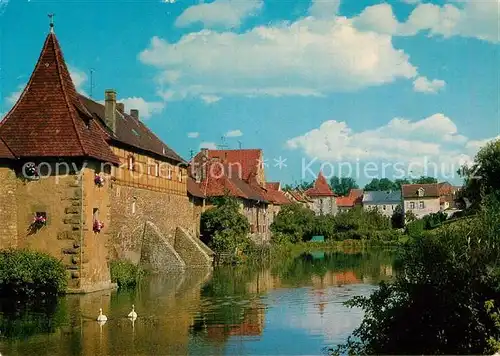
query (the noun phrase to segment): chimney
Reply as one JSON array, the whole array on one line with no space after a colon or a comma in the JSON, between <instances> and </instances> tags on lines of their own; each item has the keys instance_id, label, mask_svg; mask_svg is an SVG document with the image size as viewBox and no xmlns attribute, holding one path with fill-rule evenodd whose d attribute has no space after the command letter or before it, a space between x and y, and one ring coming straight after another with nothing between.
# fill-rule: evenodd
<instances>
[{"instance_id":1,"label":"chimney","mask_svg":"<svg viewBox=\"0 0 500 356\"><path fill-rule=\"evenodd\" d=\"M109 89L105 91L105 122L107 127L114 133L116 132L116 111L117 107L116 98L116 91L112 89Z\"/></svg>"},{"instance_id":2,"label":"chimney","mask_svg":"<svg viewBox=\"0 0 500 356\"><path fill-rule=\"evenodd\" d=\"M125 104L123 103L117 103L116 106L118 111L123 114L125 110Z\"/></svg>"},{"instance_id":3,"label":"chimney","mask_svg":"<svg viewBox=\"0 0 500 356\"><path fill-rule=\"evenodd\" d=\"M130 112L130 116L131 116L136 119L139 120L139 110L137 109L131 109Z\"/></svg>"}]
</instances>

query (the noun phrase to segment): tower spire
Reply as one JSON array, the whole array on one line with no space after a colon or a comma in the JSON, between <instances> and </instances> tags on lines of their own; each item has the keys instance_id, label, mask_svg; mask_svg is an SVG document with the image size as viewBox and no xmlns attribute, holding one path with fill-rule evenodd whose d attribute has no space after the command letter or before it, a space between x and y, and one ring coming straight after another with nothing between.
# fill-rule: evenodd
<instances>
[{"instance_id":1,"label":"tower spire","mask_svg":"<svg viewBox=\"0 0 500 356\"><path fill-rule=\"evenodd\" d=\"M50 33L54 33L54 18L55 14L51 13L49 14L48 15L48 16L50 20Z\"/></svg>"}]
</instances>

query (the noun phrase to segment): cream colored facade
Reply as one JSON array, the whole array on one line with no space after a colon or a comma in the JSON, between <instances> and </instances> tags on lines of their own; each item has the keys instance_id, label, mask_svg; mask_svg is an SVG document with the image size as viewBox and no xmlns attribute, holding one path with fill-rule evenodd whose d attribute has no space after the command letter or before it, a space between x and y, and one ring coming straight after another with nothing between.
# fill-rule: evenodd
<instances>
[{"instance_id":1,"label":"cream colored facade","mask_svg":"<svg viewBox=\"0 0 500 356\"><path fill-rule=\"evenodd\" d=\"M441 210L440 201L439 197L421 197L417 198L404 198L404 210L405 214L410 211L419 219L423 217L432 213L436 213Z\"/></svg>"}]
</instances>

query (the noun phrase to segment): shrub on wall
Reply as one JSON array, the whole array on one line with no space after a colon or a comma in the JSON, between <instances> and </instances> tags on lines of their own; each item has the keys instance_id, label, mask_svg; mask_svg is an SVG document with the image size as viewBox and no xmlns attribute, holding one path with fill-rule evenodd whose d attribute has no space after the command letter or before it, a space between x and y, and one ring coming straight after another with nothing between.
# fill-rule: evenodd
<instances>
[{"instance_id":1,"label":"shrub on wall","mask_svg":"<svg viewBox=\"0 0 500 356\"><path fill-rule=\"evenodd\" d=\"M113 283L117 283L119 288L126 288L135 287L141 279L145 274L145 271L139 266L137 266L132 263L128 261L122 260L115 260L117 261L112 261L110 266L111 280Z\"/></svg>"},{"instance_id":2,"label":"shrub on wall","mask_svg":"<svg viewBox=\"0 0 500 356\"><path fill-rule=\"evenodd\" d=\"M29 250L6 250L0 252L0 296L36 297L41 296L53 296L64 292L67 284L65 267L59 260L47 254Z\"/></svg>"}]
</instances>

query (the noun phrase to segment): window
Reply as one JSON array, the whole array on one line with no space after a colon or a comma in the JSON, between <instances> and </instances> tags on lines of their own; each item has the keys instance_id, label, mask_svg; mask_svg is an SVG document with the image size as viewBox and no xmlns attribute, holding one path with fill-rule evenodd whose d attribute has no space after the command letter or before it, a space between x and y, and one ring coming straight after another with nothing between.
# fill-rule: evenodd
<instances>
[{"instance_id":1,"label":"window","mask_svg":"<svg viewBox=\"0 0 500 356\"><path fill-rule=\"evenodd\" d=\"M178 175L178 181L181 182L182 182L182 170L179 168L177 175Z\"/></svg>"},{"instance_id":2,"label":"window","mask_svg":"<svg viewBox=\"0 0 500 356\"><path fill-rule=\"evenodd\" d=\"M134 171L135 165L135 160L133 156L129 156L128 159L128 169L132 171Z\"/></svg>"},{"instance_id":3,"label":"window","mask_svg":"<svg viewBox=\"0 0 500 356\"><path fill-rule=\"evenodd\" d=\"M419 203L419 207L420 209L424 209L425 205L423 201L420 201Z\"/></svg>"},{"instance_id":4,"label":"window","mask_svg":"<svg viewBox=\"0 0 500 356\"><path fill-rule=\"evenodd\" d=\"M155 162L155 166L154 164L155 170L155 176L158 177L159 177L160 173L160 167L158 162Z\"/></svg>"},{"instance_id":5,"label":"window","mask_svg":"<svg viewBox=\"0 0 500 356\"><path fill-rule=\"evenodd\" d=\"M409 204L409 208L411 209L415 209L415 203L414 202L410 202Z\"/></svg>"},{"instance_id":6,"label":"window","mask_svg":"<svg viewBox=\"0 0 500 356\"><path fill-rule=\"evenodd\" d=\"M131 211L132 209L132 214L135 214L136 210L136 203L134 200L132 203Z\"/></svg>"},{"instance_id":7,"label":"window","mask_svg":"<svg viewBox=\"0 0 500 356\"><path fill-rule=\"evenodd\" d=\"M95 222L99 220L99 209L97 208L93 208L93 222Z\"/></svg>"},{"instance_id":8,"label":"window","mask_svg":"<svg viewBox=\"0 0 500 356\"><path fill-rule=\"evenodd\" d=\"M172 167L169 166L168 169L168 173L167 177L170 181L172 178Z\"/></svg>"},{"instance_id":9,"label":"window","mask_svg":"<svg viewBox=\"0 0 500 356\"><path fill-rule=\"evenodd\" d=\"M422 188L419 188L417 192L417 193L419 197L423 197L425 192L426 191Z\"/></svg>"}]
</instances>

